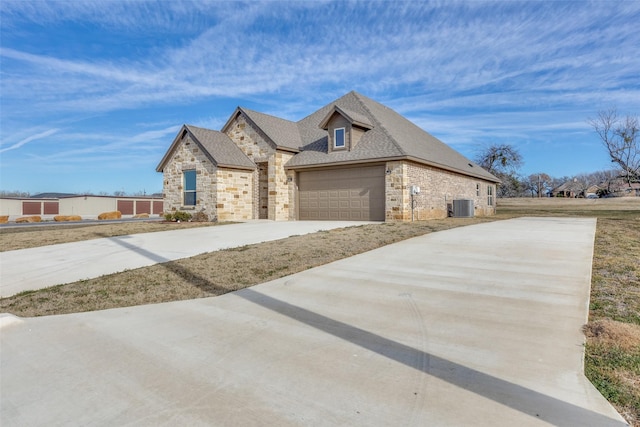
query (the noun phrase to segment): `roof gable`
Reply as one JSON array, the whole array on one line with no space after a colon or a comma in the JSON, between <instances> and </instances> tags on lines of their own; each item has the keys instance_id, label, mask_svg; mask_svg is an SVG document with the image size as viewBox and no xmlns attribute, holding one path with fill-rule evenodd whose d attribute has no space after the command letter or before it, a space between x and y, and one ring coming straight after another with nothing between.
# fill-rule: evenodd
<instances>
[{"instance_id":1,"label":"roof gable","mask_svg":"<svg viewBox=\"0 0 640 427\"><path fill-rule=\"evenodd\" d=\"M332 109L328 112L324 119L320 122L319 127L324 130L328 130L328 125L330 121L334 114L339 114L345 118L352 126L356 126L368 130L373 128L373 124L371 122L369 118L364 115L345 109L341 108L337 105L334 105Z\"/></svg>"},{"instance_id":2,"label":"roof gable","mask_svg":"<svg viewBox=\"0 0 640 427\"><path fill-rule=\"evenodd\" d=\"M188 134L194 142L202 151L213 164L219 167L226 167L252 170L256 168L255 163L245 155L239 147L233 143L227 135L221 132L198 127L190 125L183 125L170 147L156 169L157 172L162 172L166 164L175 150L182 141L185 135Z\"/></svg>"},{"instance_id":3,"label":"roof gable","mask_svg":"<svg viewBox=\"0 0 640 427\"><path fill-rule=\"evenodd\" d=\"M227 132L231 124L239 114L244 114L247 119L266 136L267 142L271 144L273 148L291 151L298 152L302 144L297 124L288 120L240 107L237 107L235 111L230 118L225 124L220 132Z\"/></svg>"}]
</instances>

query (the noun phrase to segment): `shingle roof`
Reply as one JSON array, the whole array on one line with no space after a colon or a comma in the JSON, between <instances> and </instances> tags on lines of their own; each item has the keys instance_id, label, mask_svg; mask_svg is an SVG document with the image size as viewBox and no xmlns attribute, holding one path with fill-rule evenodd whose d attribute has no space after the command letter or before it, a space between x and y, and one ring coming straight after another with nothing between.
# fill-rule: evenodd
<instances>
[{"instance_id":1,"label":"shingle roof","mask_svg":"<svg viewBox=\"0 0 640 427\"><path fill-rule=\"evenodd\" d=\"M302 144L296 123L288 120L279 118L274 116L258 112L242 107L238 107L227 123L223 127L221 131L226 132L227 128L239 113L244 113L246 117L256 125L267 137L274 148L283 149L297 152L300 148Z\"/></svg>"},{"instance_id":2,"label":"shingle roof","mask_svg":"<svg viewBox=\"0 0 640 427\"><path fill-rule=\"evenodd\" d=\"M227 135L221 132L197 127L190 125L186 125L187 129L195 136L200 143L209 153L218 166L234 166L255 169L255 163L248 157L244 153Z\"/></svg>"},{"instance_id":3,"label":"shingle roof","mask_svg":"<svg viewBox=\"0 0 640 427\"><path fill-rule=\"evenodd\" d=\"M223 166L231 166L254 169L255 165L231 140L224 132L239 114L243 114L261 130L274 148L282 149L298 153L284 167L293 169L339 164L406 159L498 183L499 179L391 109L359 93L352 91L297 122L290 121L244 108L238 107L220 132L185 125L216 164ZM356 147L349 151L340 151L328 152L328 134L320 127L325 126L333 113L342 113L351 123L369 130L363 134ZM157 168L160 172L178 140L176 140Z\"/></svg>"},{"instance_id":4,"label":"shingle roof","mask_svg":"<svg viewBox=\"0 0 640 427\"><path fill-rule=\"evenodd\" d=\"M330 119L336 113L343 115L351 124L367 129L372 129L373 125L368 117L362 114L357 113L334 105L334 109L329 111L329 112L321 122L319 125L320 129L326 130Z\"/></svg>"},{"instance_id":5,"label":"shingle roof","mask_svg":"<svg viewBox=\"0 0 640 427\"><path fill-rule=\"evenodd\" d=\"M301 138L304 144L300 153L295 156L287 163L286 168L296 168L379 159L408 158L423 163L496 182L500 182L499 179L391 109L356 92L352 91L298 122ZM374 126L364 134L355 148L350 151L327 152L327 133L319 127L327 117L337 107L348 114L357 115L359 121L367 120Z\"/></svg>"},{"instance_id":6,"label":"shingle roof","mask_svg":"<svg viewBox=\"0 0 640 427\"><path fill-rule=\"evenodd\" d=\"M167 161L177 145L180 141L185 131L189 133L196 144L200 145L203 151L215 165L223 167L229 167L252 170L256 168L255 163L248 157L242 151L227 135L221 132L184 124L171 146L156 169L158 172L162 172Z\"/></svg>"}]
</instances>

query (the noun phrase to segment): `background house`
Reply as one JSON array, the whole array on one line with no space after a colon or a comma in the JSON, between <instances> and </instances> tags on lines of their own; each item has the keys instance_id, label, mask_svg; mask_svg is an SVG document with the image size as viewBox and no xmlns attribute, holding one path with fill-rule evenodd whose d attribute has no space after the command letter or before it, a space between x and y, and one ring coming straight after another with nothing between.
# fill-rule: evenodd
<instances>
[{"instance_id":1,"label":"background house","mask_svg":"<svg viewBox=\"0 0 640 427\"><path fill-rule=\"evenodd\" d=\"M490 215L494 213L497 178L391 109L356 92L350 92L297 122L290 121L239 107L234 112L219 132L187 125L183 126L157 167L157 172L162 172L165 210L169 212L179 210L203 211L212 219L222 220L263 219L279 220L314 219L402 221L446 217L454 200L468 200L475 215ZM420 187L420 193L412 195L410 189Z\"/></svg>"}]
</instances>

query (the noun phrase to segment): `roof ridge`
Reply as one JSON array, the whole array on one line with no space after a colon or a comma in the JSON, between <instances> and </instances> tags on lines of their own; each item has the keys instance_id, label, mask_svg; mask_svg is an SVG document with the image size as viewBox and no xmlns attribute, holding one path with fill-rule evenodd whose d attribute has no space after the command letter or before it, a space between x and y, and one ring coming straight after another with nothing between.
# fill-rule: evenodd
<instances>
[{"instance_id":1,"label":"roof ridge","mask_svg":"<svg viewBox=\"0 0 640 427\"><path fill-rule=\"evenodd\" d=\"M261 115L266 116L280 120L285 121L292 123L297 123L297 122L279 117L271 114L265 113L255 110L244 107L239 106L238 108L246 113L246 112L255 113Z\"/></svg>"},{"instance_id":2,"label":"roof ridge","mask_svg":"<svg viewBox=\"0 0 640 427\"><path fill-rule=\"evenodd\" d=\"M218 130L206 128L199 126L189 124L185 124L183 125L189 129L193 129L192 128L198 129L215 132L221 133L223 132L218 131Z\"/></svg>"},{"instance_id":3,"label":"roof ridge","mask_svg":"<svg viewBox=\"0 0 640 427\"><path fill-rule=\"evenodd\" d=\"M363 100L362 98L375 102L377 102L353 90L350 92L354 95L356 99L365 110L373 119L376 124L376 127L379 127L382 131L389 139L399 151L402 155L407 155L407 153L400 145L396 140L388 131L371 111ZM389 108L379 103L377 103L384 107Z\"/></svg>"}]
</instances>

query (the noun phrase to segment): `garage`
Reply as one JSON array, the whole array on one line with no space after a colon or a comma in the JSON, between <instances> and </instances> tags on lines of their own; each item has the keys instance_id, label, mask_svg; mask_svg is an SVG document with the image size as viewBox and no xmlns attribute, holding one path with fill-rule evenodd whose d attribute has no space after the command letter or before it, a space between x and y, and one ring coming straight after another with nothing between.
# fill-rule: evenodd
<instances>
[{"instance_id":1,"label":"garage","mask_svg":"<svg viewBox=\"0 0 640 427\"><path fill-rule=\"evenodd\" d=\"M369 166L335 169L326 169L300 172L298 179L299 220L358 220L385 221L385 172L384 165Z\"/></svg>"}]
</instances>

